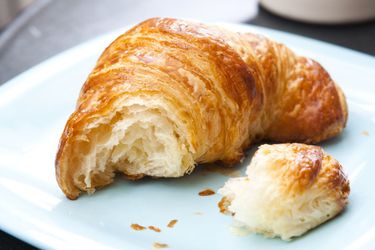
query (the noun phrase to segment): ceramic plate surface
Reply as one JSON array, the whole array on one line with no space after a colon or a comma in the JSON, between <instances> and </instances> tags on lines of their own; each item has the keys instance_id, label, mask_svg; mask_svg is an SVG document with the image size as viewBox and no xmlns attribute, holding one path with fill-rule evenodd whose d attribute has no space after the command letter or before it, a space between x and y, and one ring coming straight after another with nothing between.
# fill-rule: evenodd
<instances>
[{"instance_id":1,"label":"ceramic plate surface","mask_svg":"<svg viewBox=\"0 0 375 250\"><path fill-rule=\"evenodd\" d=\"M113 185L97 192L92 196L83 195L76 201L67 200L58 187L55 178L54 160L59 138L69 114L73 111L79 90L103 49L118 35L126 29L113 32L73 48L48 60L13 79L0 88L0 228L36 246L44 248L111 249L151 249L154 242L167 243L170 249L285 249L375 249L375 243L375 100L375 58L356 52L321 42L277 31L245 25L221 24L235 30L261 33L287 45L298 53L316 59L328 70L333 78L343 89L347 97L349 108L349 123L341 136L322 144L325 150L341 162L351 181L350 203L345 212L335 219L321 226L302 237L287 243L278 239L267 239L259 235L235 236L229 229L232 219L219 213L217 203L221 197L217 195L202 197L197 193L206 188L219 189L229 177L219 173L199 170L184 178L157 180L148 179L132 183L119 177ZM158 233L151 230L133 231L130 226L133 222L146 226L158 226L162 231ZM243 172L254 151L254 146L246 159L237 169ZM173 229L165 226L172 218L179 220Z\"/></svg>"}]
</instances>

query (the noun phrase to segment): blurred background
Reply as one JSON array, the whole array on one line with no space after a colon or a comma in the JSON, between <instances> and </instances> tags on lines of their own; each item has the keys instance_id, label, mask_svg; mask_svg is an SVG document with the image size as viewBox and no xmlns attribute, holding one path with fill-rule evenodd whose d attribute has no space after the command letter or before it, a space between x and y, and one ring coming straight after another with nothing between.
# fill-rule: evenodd
<instances>
[{"instance_id":1,"label":"blurred background","mask_svg":"<svg viewBox=\"0 0 375 250\"><path fill-rule=\"evenodd\" d=\"M321 40L349 48L375 56L375 0L259 0L194 0L56 0L0 0L0 85L33 66L56 54L85 41L116 29L124 28L150 17L161 16L196 19L208 22L231 22L244 23L271 28ZM0 249L32 249L34 248L1 231L0 232Z\"/></svg>"},{"instance_id":2,"label":"blurred background","mask_svg":"<svg viewBox=\"0 0 375 250\"><path fill-rule=\"evenodd\" d=\"M240 22L272 28L314 38L336 44L369 54L375 55L375 0L261 0L261 6L256 0L121 0L0 0L0 85L22 72L48 58L73 46L115 29L122 28L153 16L165 16L196 19L209 22Z\"/></svg>"}]
</instances>

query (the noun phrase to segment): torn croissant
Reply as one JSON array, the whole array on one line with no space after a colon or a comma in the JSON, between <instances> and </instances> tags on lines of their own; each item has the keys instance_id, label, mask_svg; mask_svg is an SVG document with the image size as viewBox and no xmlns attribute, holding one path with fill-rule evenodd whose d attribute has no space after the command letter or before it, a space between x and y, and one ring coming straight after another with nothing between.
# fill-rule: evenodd
<instances>
[{"instance_id":1,"label":"torn croissant","mask_svg":"<svg viewBox=\"0 0 375 250\"><path fill-rule=\"evenodd\" d=\"M68 198L76 199L81 191L92 192L97 188L112 183L115 172L121 172L134 180L144 176L163 177L179 177L191 172L196 164L218 161L234 163L242 159L244 150L252 143L264 139L282 142L293 141L314 143L334 136L340 133L346 124L347 114L346 102L343 94L324 69L315 61L296 55L285 46L258 35L247 33L237 33L217 27L193 22L166 18L155 18L144 21L120 36L104 51L82 88L75 111L70 117L61 138L56 160L56 174L59 185Z\"/></svg>"},{"instance_id":2,"label":"torn croissant","mask_svg":"<svg viewBox=\"0 0 375 250\"><path fill-rule=\"evenodd\" d=\"M246 177L231 178L218 192L224 196L219 205L220 211L232 215L236 223L236 227L244 232L245 231L263 234L268 237L279 237L285 240L289 240L293 237L299 236L340 213L347 204L350 190L349 183L338 161L323 151L321 147L295 143L290 144L262 145L255 154L246 172Z\"/></svg>"}]
</instances>

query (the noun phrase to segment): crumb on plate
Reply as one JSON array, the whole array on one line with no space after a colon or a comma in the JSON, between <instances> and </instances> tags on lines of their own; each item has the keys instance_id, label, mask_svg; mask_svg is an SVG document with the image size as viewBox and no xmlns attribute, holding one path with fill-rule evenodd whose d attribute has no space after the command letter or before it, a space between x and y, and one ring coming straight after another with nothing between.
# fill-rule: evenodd
<instances>
[{"instance_id":1,"label":"crumb on plate","mask_svg":"<svg viewBox=\"0 0 375 250\"><path fill-rule=\"evenodd\" d=\"M205 164L202 170L204 172L218 173L219 174L230 177L237 177L241 176L241 172L235 168L233 167L223 166L216 164L218 163L213 163L211 164Z\"/></svg>"},{"instance_id":2,"label":"crumb on plate","mask_svg":"<svg viewBox=\"0 0 375 250\"><path fill-rule=\"evenodd\" d=\"M220 212L224 214L228 214L229 212L227 208L229 204L230 205L231 202L230 201L227 197L223 197L218 204L218 206L220 210Z\"/></svg>"},{"instance_id":3,"label":"crumb on plate","mask_svg":"<svg viewBox=\"0 0 375 250\"><path fill-rule=\"evenodd\" d=\"M157 227L153 226L150 226L147 228L156 232L161 232L161 229Z\"/></svg>"},{"instance_id":4,"label":"crumb on plate","mask_svg":"<svg viewBox=\"0 0 375 250\"><path fill-rule=\"evenodd\" d=\"M200 196L208 196L213 195L215 194L215 190L214 192L213 190L208 188L208 189L203 190L200 192L199 193Z\"/></svg>"},{"instance_id":5,"label":"crumb on plate","mask_svg":"<svg viewBox=\"0 0 375 250\"><path fill-rule=\"evenodd\" d=\"M168 245L163 243L154 242L153 245L154 248L159 248L157 249L164 248L168 248Z\"/></svg>"},{"instance_id":6,"label":"crumb on plate","mask_svg":"<svg viewBox=\"0 0 375 250\"><path fill-rule=\"evenodd\" d=\"M170 221L167 225L167 227L172 228L174 227L178 220L174 219Z\"/></svg>"},{"instance_id":7,"label":"crumb on plate","mask_svg":"<svg viewBox=\"0 0 375 250\"><path fill-rule=\"evenodd\" d=\"M131 224L131 228L134 230L139 231L144 230L147 228L138 224Z\"/></svg>"}]
</instances>

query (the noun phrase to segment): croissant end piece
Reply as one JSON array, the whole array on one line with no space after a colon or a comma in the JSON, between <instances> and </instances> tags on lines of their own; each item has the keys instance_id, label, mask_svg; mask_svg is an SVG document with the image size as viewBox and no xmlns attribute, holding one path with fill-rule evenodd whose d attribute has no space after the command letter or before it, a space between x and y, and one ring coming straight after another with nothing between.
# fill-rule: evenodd
<instances>
[{"instance_id":1,"label":"croissant end piece","mask_svg":"<svg viewBox=\"0 0 375 250\"><path fill-rule=\"evenodd\" d=\"M64 193L71 199L76 199L81 191L93 192L95 188L111 184L116 171L135 179L145 176L164 177L178 177L191 172L196 164L217 161L232 163L238 162L243 156L243 152L252 142L264 139L282 142L290 141L315 143L339 134L346 124L347 110L344 96L325 70L315 61L296 55L286 47L259 35L233 32L217 27L186 21L167 18L154 18L141 23L116 39L103 53L82 88L75 111L69 119L62 135L56 159L57 180Z\"/></svg>"},{"instance_id":2,"label":"croissant end piece","mask_svg":"<svg viewBox=\"0 0 375 250\"><path fill-rule=\"evenodd\" d=\"M220 211L225 213L232 214L238 230L263 234L268 237L280 237L284 240L289 240L293 237L300 236L307 231L332 218L342 211L347 204L350 191L349 183L338 161L323 151L320 147L294 143L290 144L262 145L255 154L246 172L247 177L231 178L219 192L224 196L219 205Z\"/></svg>"}]
</instances>

